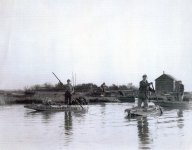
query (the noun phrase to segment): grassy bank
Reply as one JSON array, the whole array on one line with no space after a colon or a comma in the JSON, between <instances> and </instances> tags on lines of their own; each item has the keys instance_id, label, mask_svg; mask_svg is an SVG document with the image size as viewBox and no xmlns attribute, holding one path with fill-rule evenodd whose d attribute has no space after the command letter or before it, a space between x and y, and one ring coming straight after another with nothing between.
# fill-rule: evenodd
<instances>
[{"instance_id":1,"label":"grassy bank","mask_svg":"<svg viewBox=\"0 0 192 150\"><path fill-rule=\"evenodd\" d=\"M26 104L37 103L41 103L46 100L50 100L55 103L64 103L64 92L59 92L45 91L35 92L32 94L27 94L23 92L19 91L20 92L8 92L0 93L0 105L5 104ZM119 102L116 98L112 97L105 97L95 96L93 97L89 96L85 96L85 93L77 93L73 96L74 98L82 96L86 99L88 103L96 103L113 102Z\"/></svg>"}]
</instances>

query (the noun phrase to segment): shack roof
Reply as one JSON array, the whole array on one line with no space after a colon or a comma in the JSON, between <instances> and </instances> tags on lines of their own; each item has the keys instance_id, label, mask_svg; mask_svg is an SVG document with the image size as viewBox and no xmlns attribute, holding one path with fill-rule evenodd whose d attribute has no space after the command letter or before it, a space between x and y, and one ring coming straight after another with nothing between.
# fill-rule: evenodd
<instances>
[{"instance_id":1,"label":"shack roof","mask_svg":"<svg viewBox=\"0 0 192 150\"><path fill-rule=\"evenodd\" d=\"M171 79L177 81L177 79L171 75L167 74L162 74L162 75L155 79L156 80L157 80L165 76L166 76Z\"/></svg>"}]
</instances>

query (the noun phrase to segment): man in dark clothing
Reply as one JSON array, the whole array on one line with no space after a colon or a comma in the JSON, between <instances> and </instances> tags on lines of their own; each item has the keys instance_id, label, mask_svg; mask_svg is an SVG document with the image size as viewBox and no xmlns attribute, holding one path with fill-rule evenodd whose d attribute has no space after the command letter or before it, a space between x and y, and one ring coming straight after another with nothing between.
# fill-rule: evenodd
<instances>
[{"instance_id":1,"label":"man in dark clothing","mask_svg":"<svg viewBox=\"0 0 192 150\"><path fill-rule=\"evenodd\" d=\"M183 100L184 90L184 84L183 86L182 81L179 81L179 92L178 90L179 96L179 101L182 101Z\"/></svg>"},{"instance_id":2,"label":"man in dark clothing","mask_svg":"<svg viewBox=\"0 0 192 150\"><path fill-rule=\"evenodd\" d=\"M106 94L105 93L107 87L105 83L105 81L101 86L102 94Z\"/></svg>"},{"instance_id":3,"label":"man in dark clothing","mask_svg":"<svg viewBox=\"0 0 192 150\"><path fill-rule=\"evenodd\" d=\"M73 88L71 84L69 79L68 78L67 82L65 96L65 104L71 105L73 103L71 103L73 91Z\"/></svg>"},{"instance_id":4,"label":"man in dark clothing","mask_svg":"<svg viewBox=\"0 0 192 150\"><path fill-rule=\"evenodd\" d=\"M153 82L149 83L148 83L147 79L147 75L143 75L143 79L144 80L140 81L139 93L138 106L139 107L141 107L142 103L144 103L144 108L147 108L148 106L148 97L149 91L153 91L152 90L150 87L150 86L152 83Z\"/></svg>"}]
</instances>

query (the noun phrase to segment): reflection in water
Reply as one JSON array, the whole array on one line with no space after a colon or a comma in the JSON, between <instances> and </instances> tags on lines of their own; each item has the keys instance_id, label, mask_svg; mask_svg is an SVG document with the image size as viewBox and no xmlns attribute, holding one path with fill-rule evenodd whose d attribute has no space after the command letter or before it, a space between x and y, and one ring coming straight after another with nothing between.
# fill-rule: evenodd
<instances>
[{"instance_id":1,"label":"reflection in water","mask_svg":"<svg viewBox=\"0 0 192 150\"><path fill-rule=\"evenodd\" d=\"M181 109L179 109L177 113L178 117L183 117L183 110Z\"/></svg>"},{"instance_id":2,"label":"reflection in water","mask_svg":"<svg viewBox=\"0 0 192 150\"><path fill-rule=\"evenodd\" d=\"M104 117L106 110L106 104L104 103L102 104L100 104L101 109L101 113Z\"/></svg>"},{"instance_id":3,"label":"reflection in water","mask_svg":"<svg viewBox=\"0 0 192 150\"><path fill-rule=\"evenodd\" d=\"M64 144L65 146L69 146L73 139L72 140L72 136L74 132L73 124L74 126L78 123L80 124L83 119L85 114L88 111L75 112L67 111L65 112L64 113L64 137L65 135L64 141L65 143ZM79 120L76 118L80 118ZM75 124L74 122L75 120Z\"/></svg>"},{"instance_id":4,"label":"reflection in water","mask_svg":"<svg viewBox=\"0 0 192 150\"><path fill-rule=\"evenodd\" d=\"M63 145L68 146L69 144L72 140L72 135L73 127L72 129L73 125L72 112L70 111L66 112L68 111L64 112L64 128L65 140L64 138L65 144Z\"/></svg>"},{"instance_id":5,"label":"reflection in water","mask_svg":"<svg viewBox=\"0 0 192 150\"><path fill-rule=\"evenodd\" d=\"M38 117L40 114L42 117L43 123L47 123L51 122L51 118L55 118L53 117L56 112L48 112L44 111L46 112L42 111L43 112L39 111L31 111L33 112L29 112L25 113L25 116L24 117L28 118L30 115L31 118Z\"/></svg>"},{"instance_id":6,"label":"reflection in water","mask_svg":"<svg viewBox=\"0 0 192 150\"><path fill-rule=\"evenodd\" d=\"M102 104L100 104L101 118L101 128L104 128L106 124L106 117L105 119L106 115L106 104L104 103Z\"/></svg>"},{"instance_id":7,"label":"reflection in water","mask_svg":"<svg viewBox=\"0 0 192 150\"><path fill-rule=\"evenodd\" d=\"M54 113L55 112L42 112L42 118L44 122L45 123L49 123L50 122L52 117Z\"/></svg>"},{"instance_id":8,"label":"reflection in water","mask_svg":"<svg viewBox=\"0 0 192 150\"><path fill-rule=\"evenodd\" d=\"M89 106L89 113L85 112L31 112L31 110L26 109L21 105L8 105L0 107L0 133L1 131L0 140L0 149L13 150L11 149L43 150L47 149L52 150L61 150L66 149L70 150L89 149L91 144L92 149L134 149L176 149L186 149L190 146L192 147L191 143L192 135L189 131L192 130L191 117L192 119L192 110L179 110L173 109L169 110L165 110L163 115L157 119L156 117L138 118L124 119L125 114L122 111L128 107L131 107L132 104L108 104L104 105L93 105Z\"/></svg>"},{"instance_id":9,"label":"reflection in water","mask_svg":"<svg viewBox=\"0 0 192 150\"><path fill-rule=\"evenodd\" d=\"M177 121L177 124L178 128L182 129L184 126L183 112L182 108L181 110L180 108L177 113L177 114L179 118Z\"/></svg>"},{"instance_id":10,"label":"reflection in water","mask_svg":"<svg viewBox=\"0 0 192 150\"><path fill-rule=\"evenodd\" d=\"M147 146L150 144L149 133L148 122L147 117L140 117L142 118L137 118L137 125L138 131L138 135L139 141L140 139L139 146L140 146L139 149L151 149Z\"/></svg>"},{"instance_id":11,"label":"reflection in water","mask_svg":"<svg viewBox=\"0 0 192 150\"><path fill-rule=\"evenodd\" d=\"M71 129L72 131L72 115L70 110L69 112L65 112L64 119L65 135L66 134L67 135L71 135L72 134Z\"/></svg>"}]
</instances>

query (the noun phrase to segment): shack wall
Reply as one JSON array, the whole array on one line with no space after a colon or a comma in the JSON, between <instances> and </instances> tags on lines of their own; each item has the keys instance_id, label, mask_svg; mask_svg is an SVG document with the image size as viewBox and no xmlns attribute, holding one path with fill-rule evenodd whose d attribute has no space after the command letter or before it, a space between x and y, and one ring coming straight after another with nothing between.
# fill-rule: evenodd
<instances>
[{"instance_id":1,"label":"shack wall","mask_svg":"<svg viewBox=\"0 0 192 150\"><path fill-rule=\"evenodd\" d=\"M162 76L157 79L156 80L155 84L156 90L158 93L165 93L174 92L175 90L175 80L171 78L170 77L165 75L166 76Z\"/></svg>"}]
</instances>

